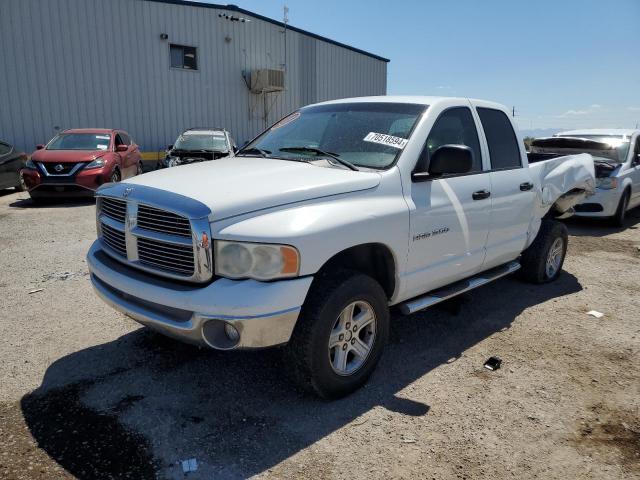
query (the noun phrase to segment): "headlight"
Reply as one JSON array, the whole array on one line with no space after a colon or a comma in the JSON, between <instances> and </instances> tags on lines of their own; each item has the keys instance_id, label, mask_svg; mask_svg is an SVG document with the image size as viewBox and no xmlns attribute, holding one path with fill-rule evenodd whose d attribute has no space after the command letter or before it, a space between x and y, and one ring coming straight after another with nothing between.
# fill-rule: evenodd
<instances>
[{"instance_id":1,"label":"headlight","mask_svg":"<svg viewBox=\"0 0 640 480\"><path fill-rule=\"evenodd\" d=\"M282 278L294 277L298 275L300 260L298 250L288 245L250 243L223 241L215 241L215 271L217 275L232 278L252 278L258 280L268 280Z\"/></svg>"},{"instance_id":2,"label":"headlight","mask_svg":"<svg viewBox=\"0 0 640 480\"><path fill-rule=\"evenodd\" d=\"M30 159L28 159L25 164L25 168L28 169L36 170L37 169L36 165L34 161Z\"/></svg>"},{"instance_id":3,"label":"headlight","mask_svg":"<svg viewBox=\"0 0 640 480\"><path fill-rule=\"evenodd\" d=\"M85 166L85 169L89 169L102 168L105 164L105 160L102 158L97 158L92 161L92 162Z\"/></svg>"},{"instance_id":4,"label":"headlight","mask_svg":"<svg viewBox=\"0 0 640 480\"><path fill-rule=\"evenodd\" d=\"M613 189L617 188L618 185L617 178L613 177L605 177L603 178L596 178L596 187L602 189Z\"/></svg>"}]
</instances>

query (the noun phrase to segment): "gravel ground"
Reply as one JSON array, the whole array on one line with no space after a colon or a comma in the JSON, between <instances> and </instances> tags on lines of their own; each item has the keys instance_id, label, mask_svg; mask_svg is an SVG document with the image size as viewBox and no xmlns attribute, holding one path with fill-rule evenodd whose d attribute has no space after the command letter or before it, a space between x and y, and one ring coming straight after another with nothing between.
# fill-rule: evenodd
<instances>
[{"instance_id":1,"label":"gravel ground","mask_svg":"<svg viewBox=\"0 0 640 480\"><path fill-rule=\"evenodd\" d=\"M179 461L196 457L199 468L187 478L390 478L540 478L621 479L640 478L640 295L640 211L632 212L626 229L614 230L598 222L572 221L569 254L560 280L545 286L526 285L512 278L502 279L443 306L408 317L393 316L391 339L380 365L365 388L343 400L328 403L295 392L283 376L279 351L220 353L183 345L148 331L102 304L91 290L84 257L95 235L93 203L35 207L26 195L0 191L0 357L0 478L16 479L87 478L184 478ZM503 359L502 369L491 372L481 367L492 354ZM592 308L605 314L600 320L585 314Z\"/></svg>"}]
</instances>

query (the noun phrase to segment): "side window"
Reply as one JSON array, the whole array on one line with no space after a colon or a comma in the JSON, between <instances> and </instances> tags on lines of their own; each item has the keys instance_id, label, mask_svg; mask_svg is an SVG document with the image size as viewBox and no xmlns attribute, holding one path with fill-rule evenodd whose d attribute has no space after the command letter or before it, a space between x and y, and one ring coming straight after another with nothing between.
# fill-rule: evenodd
<instances>
[{"instance_id":1,"label":"side window","mask_svg":"<svg viewBox=\"0 0 640 480\"><path fill-rule=\"evenodd\" d=\"M132 144L131 143L131 141L129 137L126 133L121 132L120 135L121 141L122 139L123 144L128 145Z\"/></svg>"},{"instance_id":2,"label":"side window","mask_svg":"<svg viewBox=\"0 0 640 480\"><path fill-rule=\"evenodd\" d=\"M447 110L440 115L434 124L430 132L423 150L417 167L418 171L426 171L428 167L430 157L440 146L452 144L468 146L472 150L473 156L473 163L471 172L478 172L482 171L482 160L477 130L470 109L466 107L456 107Z\"/></svg>"},{"instance_id":3,"label":"side window","mask_svg":"<svg viewBox=\"0 0 640 480\"><path fill-rule=\"evenodd\" d=\"M117 133L115 139L115 145L116 147L124 143L121 137L121 134Z\"/></svg>"},{"instance_id":4,"label":"side window","mask_svg":"<svg viewBox=\"0 0 640 480\"><path fill-rule=\"evenodd\" d=\"M522 167L520 152L516 136L510 121L503 111L487 108L478 108L477 110L486 136L489 150L491 166L492 170L516 168Z\"/></svg>"},{"instance_id":5,"label":"side window","mask_svg":"<svg viewBox=\"0 0 640 480\"><path fill-rule=\"evenodd\" d=\"M10 145L0 142L0 156L3 156L11 152L12 148Z\"/></svg>"}]
</instances>

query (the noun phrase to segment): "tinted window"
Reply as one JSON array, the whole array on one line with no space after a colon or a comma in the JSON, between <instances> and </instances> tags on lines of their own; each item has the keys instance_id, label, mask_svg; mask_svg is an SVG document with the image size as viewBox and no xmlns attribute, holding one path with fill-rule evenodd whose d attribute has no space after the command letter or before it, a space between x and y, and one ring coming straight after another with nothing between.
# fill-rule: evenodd
<instances>
[{"instance_id":1,"label":"tinted window","mask_svg":"<svg viewBox=\"0 0 640 480\"><path fill-rule=\"evenodd\" d=\"M427 171L430 156L440 147L444 145L463 145L467 146L472 150L473 156L473 163L471 172L477 172L482 171L482 161L477 130L470 109L465 107L456 107L445 111L437 119L431 130L420 158L417 171Z\"/></svg>"},{"instance_id":2,"label":"tinted window","mask_svg":"<svg viewBox=\"0 0 640 480\"><path fill-rule=\"evenodd\" d=\"M3 143L0 142L0 155L4 155L8 154L11 150L12 149L10 145Z\"/></svg>"},{"instance_id":3,"label":"tinted window","mask_svg":"<svg viewBox=\"0 0 640 480\"><path fill-rule=\"evenodd\" d=\"M170 66L173 68L178 68L192 70L197 70L197 65L196 48L194 47L170 44Z\"/></svg>"},{"instance_id":4,"label":"tinted window","mask_svg":"<svg viewBox=\"0 0 640 480\"><path fill-rule=\"evenodd\" d=\"M124 145L130 145L131 143L131 141L129 137L126 133L120 133L120 137Z\"/></svg>"},{"instance_id":5,"label":"tinted window","mask_svg":"<svg viewBox=\"0 0 640 480\"><path fill-rule=\"evenodd\" d=\"M510 121L504 112L498 110L486 108L477 108L486 137L489 149L491 168L496 169L514 168L521 167L521 159L517 139Z\"/></svg>"}]
</instances>

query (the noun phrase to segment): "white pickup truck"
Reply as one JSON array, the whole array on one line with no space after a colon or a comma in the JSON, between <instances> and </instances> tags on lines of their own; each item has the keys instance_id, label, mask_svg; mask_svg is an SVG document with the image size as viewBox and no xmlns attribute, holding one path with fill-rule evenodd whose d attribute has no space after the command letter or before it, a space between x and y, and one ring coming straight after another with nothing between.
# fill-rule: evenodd
<instances>
[{"instance_id":1,"label":"white pickup truck","mask_svg":"<svg viewBox=\"0 0 640 480\"><path fill-rule=\"evenodd\" d=\"M261 348L282 345L295 381L326 399L344 396L364 383L378 361L389 332L390 306L407 315L521 269L522 278L537 283L552 281L560 274L567 246L567 227L553 219L566 214L595 187L593 159L587 154L555 158L529 165L523 144L505 107L494 103L457 98L391 96L348 99L307 106L287 116L252 141L233 158L158 171L102 187L97 194L97 239L87 254L91 280L98 295L115 308L139 322L172 337L221 350Z\"/></svg>"}]
</instances>

